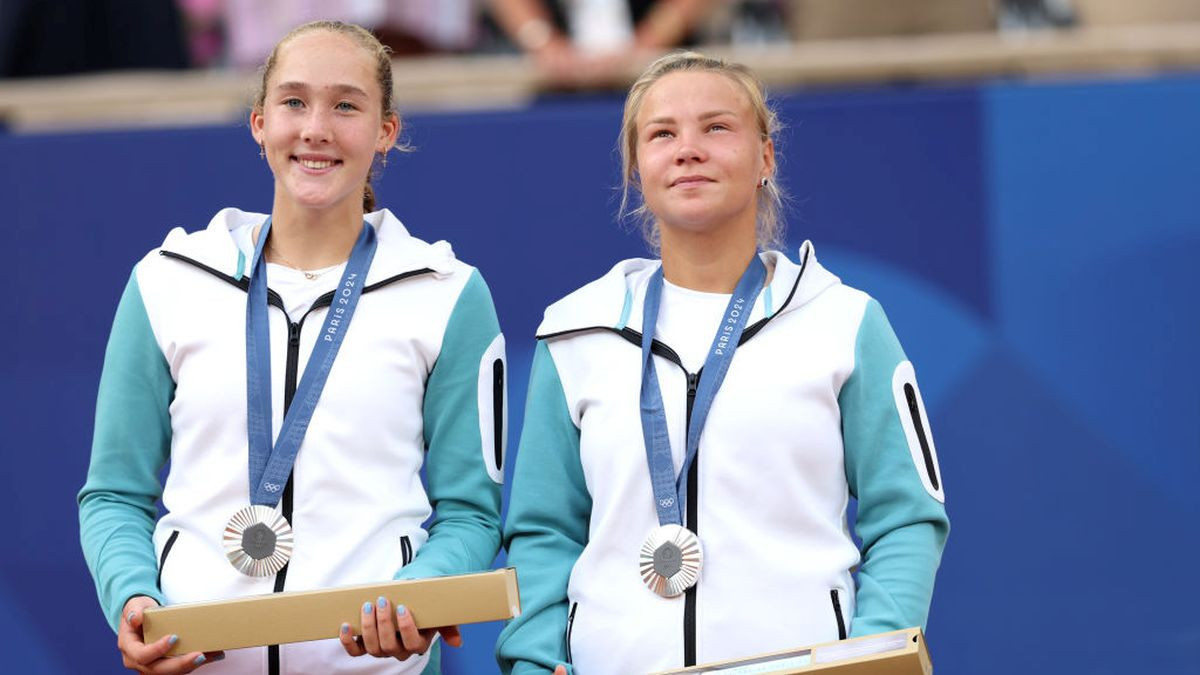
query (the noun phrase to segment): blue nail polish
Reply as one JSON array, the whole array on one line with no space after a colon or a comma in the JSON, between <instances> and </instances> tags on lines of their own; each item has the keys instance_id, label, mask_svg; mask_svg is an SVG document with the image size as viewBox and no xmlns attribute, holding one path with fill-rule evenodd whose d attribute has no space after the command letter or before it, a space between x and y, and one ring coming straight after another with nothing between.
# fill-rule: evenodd
<instances>
[{"instance_id":1,"label":"blue nail polish","mask_svg":"<svg viewBox=\"0 0 1200 675\"><path fill-rule=\"evenodd\" d=\"M401 604L396 606L396 612L398 616L403 616L406 612L406 607Z\"/></svg>"},{"instance_id":2,"label":"blue nail polish","mask_svg":"<svg viewBox=\"0 0 1200 675\"><path fill-rule=\"evenodd\" d=\"M351 626L347 623L343 623L341 627L341 634L345 634L349 633L350 627Z\"/></svg>"},{"instance_id":3,"label":"blue nail polish","mask_svg":"<svg viewBox=\"0 0 1200 675\"><path fill-rule=\"evenodd\" d=\"M194 664L198 666L203 664L206 660L206 656L203 654L199 654L194 660Z\"/></svg>"},{"instance_id":4,"label":"blue nail polish","mask_svg":"<svg viewBox=\"0 0 1200 675\"><path fill-rule=\"evenodd\" d=\"M373 609L372 603L368 601L368 602L364 603L363 608L363 614L371 613Z\"/></svg>"},{"instance_id":5,"label":"blue nail polish","mask_svg":"<svg viewBox=\"0 0 1200 675\"><path fill-rule=\"evenodd\" d=\"M173 646L177 643L179 639L178 635L172 634L174 635L171 635L168 641L169 645Z\"/></svg>"},{"instance_id":6,"label":"blue nail polish","mask_svg":"<svg viewBox=\"0 0 1200 675\"><path fill-rule=\"evenodd\" d=\"M377 601L377 605L379 609L386 609L387 605L387 600L384 596L380 596Z\"/></svg>"}]
</instances>

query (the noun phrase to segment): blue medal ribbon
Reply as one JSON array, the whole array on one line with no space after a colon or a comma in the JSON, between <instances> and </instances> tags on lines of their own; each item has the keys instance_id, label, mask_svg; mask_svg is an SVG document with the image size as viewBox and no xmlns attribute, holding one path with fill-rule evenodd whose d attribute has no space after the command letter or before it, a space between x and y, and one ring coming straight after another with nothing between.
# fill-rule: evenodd
<instances>
[{"instance_id":1,"label":"blue medal ribbon","mask_svg":"<svg viewBox=\"0 0 1200 675\"><path fill-rule=\"evenodd\" d=\"M686 505L686 477L697 452L700 438L711 404L725 377L755 301L765 283L767 269L759 257L755 255L741 277L730 299L701 371L687 434L685 459L680 473L675 475L661 391L651 355L651 350L661 297L663 278L661 266L649 279L643 311L642 342L642 375L640 395L641 421L659 525L677 524L682 526Z\"/></svg>"},{"instance_id":2,"label":"blue medal ribbon","mask_svg":"<svg viewBox=\"0 0 1200 675\"><path fill-rule=\"evenodd\" d=\"M263 251L271 225L269 217L261 228L255 248L247 302L246 341L247 376L247 425L249 449L249 479L251 504L274 507L279 502L310 421L359 299L377 245L374 229L365 222L350 255L316 343L312 351L290 407L284 417L278 438L272 445L272 418L269 329L267 294L267 268Z\"/></svg>"}]
</instances>

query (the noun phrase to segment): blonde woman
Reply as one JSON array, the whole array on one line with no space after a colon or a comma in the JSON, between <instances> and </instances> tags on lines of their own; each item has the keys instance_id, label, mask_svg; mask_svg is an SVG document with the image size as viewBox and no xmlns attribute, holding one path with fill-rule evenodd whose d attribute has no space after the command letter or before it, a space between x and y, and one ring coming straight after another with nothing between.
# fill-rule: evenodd
<instances>
[{"instance_id":1,"label":"blonde woman","mask_svg":"<svg viewBox=\"0 0 1200 675\"><path fill-rule=\"evenodd\" d=\"M453 644L460 640L456 628L417 631L411 613L380 598L363 598L360 635L351 634L348 620L329 640L211 654L166 655L177 635L147 645L142 638L142 611L151 606L475 571L488 568L499 546L504 345L488 289L477 270L456 259L447 243L428 244L412 236L389 210L376 210L369 175L395 145L401 122L394 109L390 54L368 31L336 21L301 25L278 44L267 61L250 121L253 138L274 176L274 198L270 215L224 209L200 232L173 231L135 267L114 320L100 385L91 467L79 500L83 549L126 667L143 672L301 673L421 673L437 631ZM158 473L170 461L164 485Z\"/></svg>"},{"instance_id":2,"label":"blonde woman","mask_svg":"<svg viewBox=\"0 0 1200 675\"><path fill-rule=\"evenodd\" d=\"M626 189L661 260L630 259L546 309L536 349L505 540L522 585L523 615L506 626L496 650L504 672L633 673L680 667L925 623L948 525L937 462L914 373L878 303L820 266L811 243L803 244L794 260L777 251L781 214L775 151L777 123L757 79L746 68L692 53L675 53L656 61L634 85L626 101L620 141ZM847 522L849 499L857 498L857 547Z\"/></svg>"}]
</instances>

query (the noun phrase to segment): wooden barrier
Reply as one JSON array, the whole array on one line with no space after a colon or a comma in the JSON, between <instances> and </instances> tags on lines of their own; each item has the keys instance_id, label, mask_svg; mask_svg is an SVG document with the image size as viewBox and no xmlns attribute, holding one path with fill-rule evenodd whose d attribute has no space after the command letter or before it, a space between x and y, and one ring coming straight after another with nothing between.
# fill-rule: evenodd
<instances>
[{"instance_id":1,"label":"wooden barrier","mask_svg":"<svg viewBox=\"0 0 1200 675\"><path fill-rule=\"evenodd\" d=\"M1175 24L1133 25L1013 34L998 33L954 34L803 42L785 47L753 49L711 48L705 51L750 65L772 89L793 89L807 86L900 81L933 81L1200 68L1200 22ZM256 81L255 73L216 71L114 73L46 79L0 81L0 124L15 133L77 129L229 123L244 120ZM397 60L395 67L396 98L402 112L520 107L548 87L528 61L521 56L463 56ZM645 64L631 64L623 79L612 86L622 89Z\"/></svg>"}]
</instances>

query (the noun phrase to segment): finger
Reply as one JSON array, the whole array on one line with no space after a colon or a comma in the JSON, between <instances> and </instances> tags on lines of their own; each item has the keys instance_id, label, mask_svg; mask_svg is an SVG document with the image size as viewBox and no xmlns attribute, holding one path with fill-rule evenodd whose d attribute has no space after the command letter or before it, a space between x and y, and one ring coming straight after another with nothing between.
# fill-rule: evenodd
<instances>
[{"instance_id":1,"label":"finger","mask_svg":"<svg viewBox=\"0 0 1200 675\"><path fill-rule=\"evenodd\" d=\"M127 617L122 619L118 627L117 640L117 645L118 649L126 660L125 667L131 667L132 660L129 649L133 645L141 644L142 640L140 633L134 630L130 623L132 612Z\"/></svg>"},{"instance_id":2,"label":"finger","mask_svg":"<svg viewBox=\"0 0 1200 675\"><path fill-rule=\"evenodd\" d=\"M429 649L431 636L424 636L417 628L411 613L407 611L404 605L396 605L397 630L403 643L403 647L411 653L423 654Z\"/></svg>"},{"instance_id":3,"label":"finger","mask_svg":"<svg viewBox=\"0 0 1200 675\"><path fill-rule=\"evenodd\" d=\"M404 660L410 655L405 649L398 636L396 622L390 605L386 597L380 596L376 603L376 610L378 637L381 649L385 654Z\"/></svg>"},{"instance_id":4,"label":"finger","mask_svg":"<svg viewBox=\"0 0 1200 675\"><path fill-rule=\"evenodd\" d=\"M461 647L463 641L458 626L445 626L436 629L446 643L454 647Z\"/></svg>"},{"instance_id":5,"label":"finger","mask_svg":"<svg viewBox=\"0 0 1200 675\"><path fill-rule=\"evenodd\" d=\"M351 626L347 623L343 623L340 630L339 639L343 647L347 654L353 657L359 657L366 653L361 643L356 639L351 630Z\"/></svg>"},{"instance_id":6,"label":"finger","mask_svg":"<svg viewBox=\"0 0 1200 675\"><path fill-rule=\"evenodd\" d=\"M153 675L175 675L181 673L189 673L210 661L204 653L198 652L192 652L187 654L161 659L147 666L143 672Z\"/></svg>"},{"instance_id":7,"label":"finger","mask_svg":"<svg viewBox=\"0 0 1200 675\"><path fill-rule=\"evenodd\" d=\"M157 660L166 654L178 640L178 635L166 635L150 645L144 644L142 628L144 619L143 610L148 607L154 607L158 604L149 598L132 598L125 606L126 611L118 627L118 648L122 653L124 665L128 668L142 670L142 666Z\"/></svg>"},{"instance_id":8,"label":"finger","mask_svg":"<svg viewBox=\"0 0 1200 675\"><path fill-rule=\"evenodd\" d=\"M148 644L142 643L139 635L128 633L122 651L138 665L146 666L165 657L170 650L178 641L178 636L174 634L164 636L155 642Z\"/></svg>"},{"instance_id":9,"label":"finger","mask_svg":"<svg viewBox=\"0 0 1200 675\"><path fill-rule=\"evenodd\" d=\"M560 663L554 670L554 675L568 675L565 666Z\"/></svg>"},{"instance_id":10,"label":"finger","mask_svg":"<svg viewBox=\"0 0 1200 675\"><path fill-rule=\"evenodd\" d=\"M366 652L374 656L382 656L384 655L380 647L374 603L367 601L362 608L362 615L361 619L362 627L361 636Z\"/></svg>"}]
</instances>

